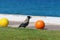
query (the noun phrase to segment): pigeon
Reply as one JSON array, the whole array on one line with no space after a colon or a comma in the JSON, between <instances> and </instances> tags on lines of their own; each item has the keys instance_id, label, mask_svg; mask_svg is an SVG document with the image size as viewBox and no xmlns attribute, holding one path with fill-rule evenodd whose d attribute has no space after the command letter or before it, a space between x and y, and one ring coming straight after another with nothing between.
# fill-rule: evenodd
<instances>
[{"instance_id":1,"label":"pigeon","mask_svg":"<svg viewBox=\"0 0 60 40\"><path fill-rule=\"evenodd\" d=\"M31 18L31 16L27 16L26 20L20 24L18 28L22 27L26 28L26 26L28 26L30 18Z\"/></svg>"}]
</instances>

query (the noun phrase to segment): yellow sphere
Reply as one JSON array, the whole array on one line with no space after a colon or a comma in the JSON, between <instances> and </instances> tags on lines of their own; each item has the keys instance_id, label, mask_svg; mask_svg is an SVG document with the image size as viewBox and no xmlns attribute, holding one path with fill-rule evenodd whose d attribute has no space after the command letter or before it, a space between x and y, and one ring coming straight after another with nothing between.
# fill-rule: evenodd
<instances>
[{"instance_id":1,"label":"yellow sphere","mask_svg":"<svg viewBox=\"0 0 60 40\"><path fill-rule=\"evenodd\" d=\"M8 19L6 18L1 18L0 21L0 26L5 27L7 27L9 23Z\"/></svg>"}]
</instances>

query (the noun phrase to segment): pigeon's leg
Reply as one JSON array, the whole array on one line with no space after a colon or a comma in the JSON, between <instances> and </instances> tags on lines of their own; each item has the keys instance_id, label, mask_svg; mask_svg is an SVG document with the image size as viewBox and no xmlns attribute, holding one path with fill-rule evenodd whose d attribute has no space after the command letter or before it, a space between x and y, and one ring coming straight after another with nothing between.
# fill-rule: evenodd
<instances>
[{"instance_id":1,"label":"pigeon's leg","mask_svg":"<svg viewBox=\"0 0 60 40\"><path fill-rule=\"evenodd\" d=\"M26 28L25 26L24 28Z\"/></svg>"}]
</instances>

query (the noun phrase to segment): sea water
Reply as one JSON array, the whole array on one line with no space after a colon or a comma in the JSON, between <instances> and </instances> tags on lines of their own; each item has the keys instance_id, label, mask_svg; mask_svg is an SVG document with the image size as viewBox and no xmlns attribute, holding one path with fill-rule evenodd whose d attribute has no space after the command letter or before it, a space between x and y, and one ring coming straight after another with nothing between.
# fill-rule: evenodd
<instances>
[{"instance_id":1,"label":"sea water","mask_svg":"<svg viewBox=\"0 0 60 40\"><path fill-rule=\"evenodd\" d=\"M31 15L44 16L53 16L60 17L60 0L0 0L0 13L3 14L16 14L21 15L19 14L26 15Z\"/></svg>"}]
</instances>

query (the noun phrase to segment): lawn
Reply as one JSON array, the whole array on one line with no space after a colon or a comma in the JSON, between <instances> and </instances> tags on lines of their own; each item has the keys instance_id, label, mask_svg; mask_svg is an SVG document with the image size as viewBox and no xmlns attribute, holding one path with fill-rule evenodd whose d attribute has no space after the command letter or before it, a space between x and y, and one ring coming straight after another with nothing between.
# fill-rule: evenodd
<instances>
[{"instance_id":1,"label":"lawn","mask_svg":"<svg viewBox=\"0 0 60 40\"><path fill-rule=\"evenodd\" d=\"M20 29L16 28L4 28L0 27L0 40L60 40L60 30L42 30L34 29L22 28L23 29L19 28Z\"/></svg>"}]
</instances>

